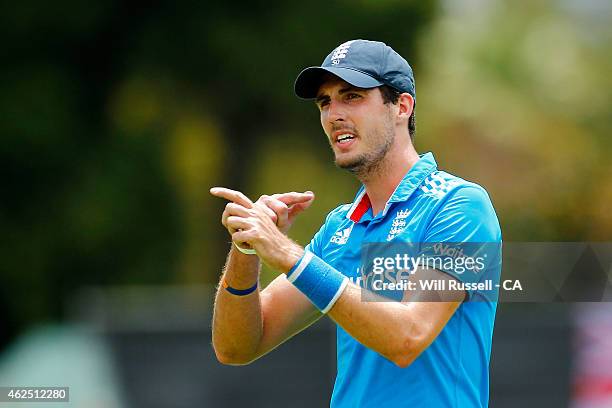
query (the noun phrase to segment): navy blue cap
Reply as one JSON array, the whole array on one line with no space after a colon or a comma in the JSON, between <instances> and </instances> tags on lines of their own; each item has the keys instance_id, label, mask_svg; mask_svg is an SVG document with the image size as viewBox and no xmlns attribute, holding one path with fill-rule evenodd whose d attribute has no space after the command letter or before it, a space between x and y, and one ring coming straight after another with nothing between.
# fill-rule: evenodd
<instances>
[{"instance_id":1,"label":"navy blue cap","mask_svg":"<svg viewBox=\"0 0 612 408\"><path fill-rule=\"evenodd\" d=\"M310 67L303 70L298 76L295 82L294 89L297 96L304 99L312 99L316 97L319 88L323 81L325 74L330 73L335 75L354 86L361 88L370 88L387 85L403 93L408 93L416 97L414 76L412 69L406 60L383 42L364 40L359 39L345 42L333 50L325 59L320 67Z\"/></svg>"}]
</instances>

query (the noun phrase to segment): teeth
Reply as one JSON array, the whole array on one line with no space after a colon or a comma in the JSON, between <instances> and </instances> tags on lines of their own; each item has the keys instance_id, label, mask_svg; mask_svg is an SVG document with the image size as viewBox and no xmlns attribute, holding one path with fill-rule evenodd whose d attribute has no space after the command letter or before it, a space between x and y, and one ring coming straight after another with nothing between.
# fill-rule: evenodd
<instances>
[{"instance_id":1,"label":"teeth","mask_svg":"<svg viewBox=\"0 0 612 408\"><path fill-rule=\"evenodd\" d=\"M353 135L347 134L343 134L339 136L338 136L337 140L338 142L342 142L346 140L353 139L354 137Z\"/></svg>"}]
</instances>

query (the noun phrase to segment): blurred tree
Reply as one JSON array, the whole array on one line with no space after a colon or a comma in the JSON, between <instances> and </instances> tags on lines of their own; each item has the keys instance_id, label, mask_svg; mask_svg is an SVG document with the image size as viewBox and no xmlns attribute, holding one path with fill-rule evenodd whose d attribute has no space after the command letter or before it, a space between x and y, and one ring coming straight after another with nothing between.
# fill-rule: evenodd
<instances>
[{"instance_id":1,"label":"blurred tree","mask_svg":"<svg viewBox=\"0 0 612 408\"><path fill-rule=\"evenodd\" d=\"M0 151L4 180L0 219L3 232L0 311L4 320L0 346L32 322L61 318L63 302L81 285L216 282L229 241L218 221L224 203L211 199L206 191L214 184L243 189L252 195L288 189L313 189L321 199L295 233L305 241L340 195L349 201L355 184L333 169L313 108L294 100L291 83L301 68L319 63L336 44L356 37L385 40L413 62L415 38L436 12L436 2L362 1L258 2L156 2L144 4L112 1L90 3L29 1L3 5L0 14L0 40L5 56L0 79L0 133L2 140Z\"/></svg>"},{"instance_id":2,"label":"blurred tree","mask_svg":"<svg viewBox=\"0 0 612 408\"><path fill-rule=\"evenodd\" d=\"M611 130L612 80L609 74L612 67L612 32L609 23L612 7L608 2L560 2L543 0L517 6L512 1L447 1L440 17L421 38L422 73L418 80L421 135L417 145L436 152L446 168L486 186L497 209L505 239L511 241L555 241L610 240L612 232L612 216L607 205L612 199Z\"/></svg>"}]
</instances>

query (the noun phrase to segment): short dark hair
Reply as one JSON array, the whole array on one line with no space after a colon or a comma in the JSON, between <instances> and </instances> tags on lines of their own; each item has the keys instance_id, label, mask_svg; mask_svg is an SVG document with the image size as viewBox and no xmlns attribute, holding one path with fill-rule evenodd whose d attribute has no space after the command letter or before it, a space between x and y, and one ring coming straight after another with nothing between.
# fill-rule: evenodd
<instances>
[{"instance_id":1,"label":"short dark hair","mask_svg":"<svg viewBox=\"0 0 612 408\"><path fill-rule=\"evenodd\" d=\"M382 95L383 101L386 105L390 103L395 104L398 102L401 92L387 85L381 85L379 88ZM416 132L416 120L415 116L416 104L415 105L412 112L408 122L408 127L409 133L411 140L413 140Z\"/></svg>"}]
</instances>

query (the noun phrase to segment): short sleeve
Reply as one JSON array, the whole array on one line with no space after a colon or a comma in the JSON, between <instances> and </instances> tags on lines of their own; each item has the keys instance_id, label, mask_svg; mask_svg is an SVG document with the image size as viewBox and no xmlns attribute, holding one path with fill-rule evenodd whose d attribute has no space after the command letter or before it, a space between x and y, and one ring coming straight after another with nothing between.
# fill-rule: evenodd
<instances>
[{"instance_id":1,"label":"short sleeve","mask_svg":"<svg viewBox=\"0 0 612 408\"><path fill-rule=\"evenodd\" d=\"M498 282L501 269L501 232L498 220L490 200L486 192L478 186L466 186L458 189L441 205L427 226L421 246L422 265L435 268L449 274L462 283L467 283L466 288L469 297L485 286L493 291ZM484 294L485 298L490 298L489 294Z\"/></svg>"},{"instance_id":2,"label":"short sleeve","mask_svg":"<svg viewBox=\"0 0 612 408\"><path fill-rule=\"evenodd\" d=\"M306 246L305 250L311 252L320 258L323 258L323 250L325 243L329 241L329 238L326 238L327 226L337 218L338 212L342 210L343 206L339 206L331 211L325 218L325 221L321 227Z\"/></svg>"},{"instance_id":3,"label":"short sleeve","mask_svg":"<svg viewBox=\"0 0 612 408\"><path fill-rule=\"evenodd\" d=\"M317 232L313 237L310 242L305 248L306 251L308 251L321 258L322 256L322 247L323 239L325 231L326 224L323 224Z\"/></svg>"},{"instance_id":4,"label":"short sleeve","mask_svg":"<svg viewBox=\"0 0 612 408\"><path fill-rule=\"evenodd\" d=\"M497 217L487 193L481 188L474 186L467 186L459 189L444 203L430 222L425 232L423 242L500 242L502 237Z\"/></svg>"}]
</instances>

